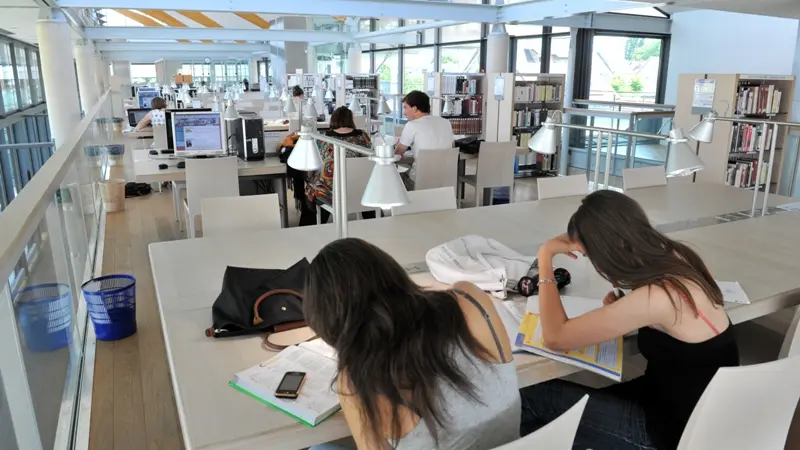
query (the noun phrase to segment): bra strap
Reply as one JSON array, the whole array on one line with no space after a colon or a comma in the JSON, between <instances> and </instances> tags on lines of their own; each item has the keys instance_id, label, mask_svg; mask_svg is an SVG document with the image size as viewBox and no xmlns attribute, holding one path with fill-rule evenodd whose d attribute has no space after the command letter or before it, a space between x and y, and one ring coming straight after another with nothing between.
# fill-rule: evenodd
<instances>
[{"instance_id":1,"label":"bra strap","mask_svg":"<svg viewBox=\"0 0 800 450\"><path fill-rule=\"evenodd\" d=\"M491 332L501 357L503 363L508 362L506 360L505 353L489 315L485 308L471 295L461 290L452 290L456 293L462 296L471 302L479 311L484 318Z\"/></svg>"}]
</instances>

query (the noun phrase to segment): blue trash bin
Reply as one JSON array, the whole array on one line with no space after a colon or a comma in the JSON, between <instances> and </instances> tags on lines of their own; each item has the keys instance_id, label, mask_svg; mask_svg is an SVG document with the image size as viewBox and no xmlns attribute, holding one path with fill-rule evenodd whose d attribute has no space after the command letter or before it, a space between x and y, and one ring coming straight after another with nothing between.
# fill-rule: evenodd
<instances>
[{"instance_id":1,"label":"blue trash bin","mask_svg":"<svg viewBox=\"0 0 800 450\"><path fill-rule=\"evenodd\" d=\"M111 341L122 339L132 335L137 331L136 323L135 280L134 276L118 274L99 277L82 284L82 290L87 303L87 309L94 327L95 333L98 340Z\"/></svg>"},{"instance_id":2,"label":"blue trash bin","mask_svg":"<svg viewBox=\"0 0 800 450\"><path fill-rule=\"evenodd\" d=\"M48 352L68 346L71 340L72 324L72 298L69 286L65 284L50 283L27 287L18 292L15 296L15 307L17 311L18 320L25 344L28 349L35 352Z\"/></svg>"},{"instance_id":3,"label":"blue trash bin","mask_svg":"<svg viewBox=\"0 0 800 450\"><path fill-rule=\"evenodd\" d=\"M496 205L503 204L509 204L510 189L507 187L501 187L497 188L492 188L492 200L493 198L492 204Z\"/></svg>"}]
</instances>

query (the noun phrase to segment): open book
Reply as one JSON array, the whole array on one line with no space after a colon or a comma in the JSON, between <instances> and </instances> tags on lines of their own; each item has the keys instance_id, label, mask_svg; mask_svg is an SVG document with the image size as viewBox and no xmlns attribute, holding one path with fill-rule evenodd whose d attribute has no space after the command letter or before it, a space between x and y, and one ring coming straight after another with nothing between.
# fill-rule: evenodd
<instances>
[{"instance_id":1,"label":"open book","mask_svg":"<svg viewBox=\"0 0 800 450\"><path fill-rule=\"evenodd\" d=\"M544 345L539 317L538 296L528 298L527 310L522 320L516 342L516 346L522 350L591 371L619 382L622 378L623 358L623 336L602 343L564 352L549 349ZM562 296L562 302L568 317L572 318L602 306L602 300L566 296Z\"/></svg>"},{"instance_id":2,"label":"open book","mask_svg":"<svg viewBox=\"0 0 800 450\"><path fill-rule=\"evenodd\" d=\"M336 356L334 350L320 339L289 347L267 361L235 374L229 385L238 390L289 415L308 426L315 426L337 411L340 407L338 395L330 387L336 371ZM306 372L306 377L297 399L288 399L278 398L274 394L285 373L291 371Z\"/></svg>"}]
</instances>

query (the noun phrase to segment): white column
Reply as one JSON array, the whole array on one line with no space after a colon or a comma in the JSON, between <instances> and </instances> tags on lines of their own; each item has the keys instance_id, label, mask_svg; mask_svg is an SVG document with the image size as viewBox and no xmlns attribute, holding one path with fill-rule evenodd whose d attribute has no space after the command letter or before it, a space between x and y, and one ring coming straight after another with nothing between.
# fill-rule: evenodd
<instances>
[{"instance_id":1,"label":"white column","mask_svg":"<svg viewBox=\"0 0 800 450\"><path fill-rule=\"evenodd\" d=\"M509 50L510 38L506 31L504 24L493 24L487 39L487 54L486 73L503 73L508 72L509 60Z\"/></svg>"},{"instance_id":2,"label":"white column","mask_svg":"<svg viewBox=\"0 0 800 450\"><path fill-rule=\"evenodd\" d=\"M71 134L80 121L80 105L77 91L70 88L77 85L73 62L70 28L63 13L56 10L43 10L37 23L37 32L42 71L42 77L44 85L51 133L57 146Z\"/></svg>"},{"instance_id":3,"label":"white column","mask_svg":"<svg viewBox=\"0 0 800 450\"><path fill-rule=\"evenodd\" d=\"M794 128L789 136L789 141L785 151L779 153L783 158L781 178L781 185L778 192L785 195L800 196L800 162L796 162L800 157L800 129ZM798 23L798 32L792 73L795 77L796 83L800 80L800 23ZM791 116L790 121L796 122L800 122L800 89L795 85L793 102L791 108Z\"/></svg>"},{"instance_id":4,"label":"white column","mask_svg":"<svg viewBox=\"0 0 800 450\"><path fill-rule=\"evenodd\" d=\"M568 65L564 89L564 105L570 106L574 98L574 79L576 67L578 32L578 28L572 28L570 32L570 45L568 57ZM562 129L561 134L562 144L559 161L559 173L562 175L567 175L567 171L569 160L569 129Z\"/></svg>"},{"instance_id":5,"label":"white column","mask_svg":"<svg viewBox=\"0 0 800 450\"><path fill-rule=\"evenodd\" d=\"M109 78L110 74L109 71L108 62L100 55L95 53L94 57L95 65L95 80L96 82L98 95L102 95L108 89L109 85Z\"/></svg>"},{"instance_id":6,"label":"white column","mask_svg":"<svg viewBox=\"0 0 800 450\"><path fill-rule=\"evenodd\" d=\"M359 43L349 43L347 53L347 64L345 73L354 74L359 74L367 71L362 69L361 64L361 54L362 52Z\"/></svg>"},{"instance_id":7,"label":"white column","mask_svg":"<svg viewBox=\"0 0 800 450\"><path fill-rule=\"evenodd\" d=\"M98 100L98 90L95 72L96 66L93 51L91 44L83 41L77 41L74 47L74 52L81 106L85 113L95 105Z\"/></svg>"}]
</instances>

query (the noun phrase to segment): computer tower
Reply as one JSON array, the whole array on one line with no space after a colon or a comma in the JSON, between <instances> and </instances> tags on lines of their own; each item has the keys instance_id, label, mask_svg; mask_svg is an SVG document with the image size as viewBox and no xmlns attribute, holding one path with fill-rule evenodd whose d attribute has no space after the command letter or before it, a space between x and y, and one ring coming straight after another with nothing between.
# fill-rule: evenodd
<instances>
[{"instance_id":1,"label":"computer tower","mask_svg":"<svg viewBox=\"0 0 800 450\"><path fill-rule=\"evenodd\" d=\"M264 127L263 120L258 114L241 114L241 118L234 120L226 121L231 149L235 151L238 157L246 161L263 160L266 155L264 144Z\"/></svg>"}]
</instances>

